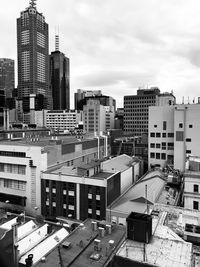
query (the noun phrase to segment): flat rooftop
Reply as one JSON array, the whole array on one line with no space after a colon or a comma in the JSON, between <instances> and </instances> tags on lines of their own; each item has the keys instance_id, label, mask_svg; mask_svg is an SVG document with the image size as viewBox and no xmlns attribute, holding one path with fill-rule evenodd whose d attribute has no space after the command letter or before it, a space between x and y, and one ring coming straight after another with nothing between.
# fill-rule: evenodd
<instances>
[{"instance_id":1,"label":"flat rooftop","mask_svg":"<svg viewBox=\"0 0 200 267\"><path fill-rule=\"evenodd\" d=\"M60 253L62 260L63 266L89 267L90 266L103 266L110 258L113 254L113 252L118 245L124 240L126 230L125 226L113 225L112 228L111 234L105 234L104 237L100 237L98 229L94 231L92 228L92 219L87 219L84 223L79 226L66 238L64 242L67 246L67 247L60 246ZM40 267L48 267L52 266L56 267L60 267L60 261L58 255L58 250L54 250L46 256L45 262L40 262L35 266ZM96 239L100 240L100 251L94 250L94 249ZM109 246L109 242L113 245L112 248ZM92 260L91 255L95 256ZM102 223L105 225L105 222ZM94 258L96 256L96 260Z\"/></svg>"},{"instance_id":2,"label":"flat rooftop","mask_svg":"<svg viewBox=\"0 0 200 267\"><path fill-rule=\"evenodd\" d=\"M78 143L82 143L82 142L94 139L93 137L83 136L83 140L82 138L80 141L75 137L77 136L49 136L41 137L36 135L35 137L19 139L11 140L2 140L0 141L0 145L6 145L29 146L37 146L44 147L53 145L58 144Z\"/></svg>"},{"instance_id":3,"label":"flat rooftop","mask_svg":"<svg viewBox=\"0 0 200 267\"><path fill-rule=\"evenodd\" d=\"M130 163L134 162L134 159L127 155L123 154L116 157L114 157L104 162L102 162L102 166L105 171L120 171L122 172L130 168Z\"/></svg>"},{"instance_id":4,"label":"flat rooftop","mask_svg":"<svg viewBox=\"0 0 200 267\"><path fill-rule=\"evenodd\" d=\"M148 245L143 243L130 240L126 240L126 241L117 253L117 255L126 258L128 258L134 261L141 262L155 266L166 267L170 267L174 266L179 267L191 267L192 249L192 244L187 242L167 239L157 237L153 237ZM145 247L145 253L144 250L144 245Z\"/></svg>"},{"instance_id":5,"label":"flat rooftop","mask_svg":"<svg viewBox=\"0 0 200 267\"><path fill-rule=\"evenodd\" d=\"M132 240L127 239L119 249L116 255L125 258L127 258L134 261L152 265L154 266L169 267L173 266L180 267L187 267L191 266L193 252L193 248L192 243L186 242L166 224L166 222L170 216L167 211L164 210L160 207L161 208L158 214L152 216L152 236L150 242L146 244ZM171 208L172 213L173 208Z\"/></svg>"}]
</instances>

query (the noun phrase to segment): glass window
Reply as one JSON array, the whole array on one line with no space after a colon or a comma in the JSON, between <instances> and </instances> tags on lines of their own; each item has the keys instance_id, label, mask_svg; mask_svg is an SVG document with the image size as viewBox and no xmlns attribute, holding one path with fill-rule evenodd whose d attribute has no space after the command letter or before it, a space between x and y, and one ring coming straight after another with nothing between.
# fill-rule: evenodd
<instances>
[{"instance_id":1,"label":"glass window","mask_svg":"<svg viewBox=\"0 0 200 267\"><path fill-rule=\"evenodd\" d=\"M166 160L166 154L164 153L161 154L161 159L164 160Z\"/></svg>"},{"instance_id":2,"label":"glass window","mask_svg":"<svg viewBox=\"0 0 200 267\"><path fill-rule=\"evenodd\" d=\"M183 128L183 123L179 123L179 128Z\"/></svg>"},{"instance_id":3,"label":"glass window","mask_svg":"<svg viewBox=\"0 0 200 267\"><path fill-rule=\"evenodd\" d=\"M167 128L167 122L165 121L163 121L163 130L166 130Z\"/></svg>"},{"instance_id":4,"label":"glass window","mask_svg":"<svg viewBox=\"0 0 200 267\"><path fill-rule=\"evenodd\" d=\"M199 210L199 202L197 201L193 201L193 209L198 210Z\"/></svg>"},{"instance_id":5,"label":"glass window","mask_svg":"<svg viewBox=\"0 0 200 267\"><path fill-rule=\"evenodd\" d=\"M160 159L160 153L156 153L156 159Z\"/></svg>"},{"instance_id":6,"label":"glass window","mask_svg":"<svg viewBox=\"0 0 200 267\"><path fill-rule=\"evenodd\" d=\"M151 152L150 154L150 158L155 158L155 153Z\"/></svg>"},{"instance_id":7,"label":"glass window","mask_svg":"<svg viewBox=\"0 0 200 267\"><path fill-rule=\"evenodd\" d=\"M193 192L199 192L199 186L195 184L194 184L193 188Z\"/></svg>"}]
</instances>

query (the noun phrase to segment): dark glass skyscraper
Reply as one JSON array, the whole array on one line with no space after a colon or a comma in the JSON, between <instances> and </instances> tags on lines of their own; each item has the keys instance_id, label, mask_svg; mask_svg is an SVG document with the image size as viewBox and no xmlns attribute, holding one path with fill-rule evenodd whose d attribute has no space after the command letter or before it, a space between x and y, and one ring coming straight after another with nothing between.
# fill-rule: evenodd
<instances>
[{"instance_id":1,"label":"dark glass skyscraper","mask_svg":"<svg viewBox=\"0 0 200 267\"><path fill-rule=\"evenodd\" d=\"M48 29L48 25L45 21L43 14L38 12L36 6L35 0L30 0L30 5L26 10L21 12L20 16L17 20L17 39L18 61L18 96L21 100L24 97L30 96L30 94L43 95L45 100L43 108L51 108L52 97L49 85L49 44Z\"/></svg>"},{"instance_id":2,"label":"dark glass skyscraper","mask_svg":"<svg viewBox=\"0 0 200 267\"><path fill-rule=\"evenodd\" d=\"M14 60L6 58L0 58L0 90L4 90L5 92L5 96L8 97L12 97L12 92L14 88L15 84L14 73Z\"/></svg>"},{"instance_id":3,"label":"dark glass skyscraper","mask_svg":"<svg viewBox=\"0 0 200 267\"><path fill-rule=\"evenodd\" d=\"M53 99L53 110L59 110L70 109L70 86L69 79L70 81L69 68L69 58L68 58L62 53L59 50L53 51L50 56L50 82Z\"/></svg>"}]
</instances>

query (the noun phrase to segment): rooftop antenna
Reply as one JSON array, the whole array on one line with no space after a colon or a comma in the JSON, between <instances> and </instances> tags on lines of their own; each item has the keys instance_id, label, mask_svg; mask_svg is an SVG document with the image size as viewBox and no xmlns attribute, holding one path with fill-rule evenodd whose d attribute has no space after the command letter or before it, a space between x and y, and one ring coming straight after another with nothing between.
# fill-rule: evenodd
<instances>
[{"instance_id":1,"label":"rooftop antenna","mask_svg":"<svg viewBox=\"0 0 200 267\"><path fill-rule=\"evenodd\" d=\"M59 51L59 26L58 28L58 33L55 33L55 51Z\"/></svg>"},{"instance_id":2,"label":"rooftop antenna","mask_svg":"<svg viewBox=\"0 0 200 267\"><path fill-rule=\"evenodd\" d=\"M36 8L36 0L31 0L29 1L30 7L35 8Z\"/></svg>"}]
</instances>

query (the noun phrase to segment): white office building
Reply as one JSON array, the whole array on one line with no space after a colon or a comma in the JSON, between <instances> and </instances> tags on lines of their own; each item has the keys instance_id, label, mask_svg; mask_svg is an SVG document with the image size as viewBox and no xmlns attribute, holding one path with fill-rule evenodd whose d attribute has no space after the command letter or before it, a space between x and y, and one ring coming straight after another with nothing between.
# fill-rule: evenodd
<instances>
[{"instance_id":1,"label":"white office building","mask_svg":"<svg viewBox=\"0 0 200 267\"><path fill-rule=\"evenodd\" d=\"M82 121L82 113L81 111L71 110L67 111L69 110L51 110L53 111L48 111L46 114L46 127L49 128L56 130L64 131L65 130L74 130L74 129L78 123Z\"/></svg>"},{"instance_id":2,"label":"white office building","mask_svg":"<svg viewBox=\"0 0 200 267\"><path fill-rule=\"evenodd\" d=\"M149 144L148 157L149 167L156 166L164 167L168 164L173 165L174 168L184 172L185 169L186 157L190 155L200 156L200 141L199 137L200 129L200 122L199 118L200 110L200 104L184 104L180 105L149 107Z\"/></svg>"}]
</instances>

